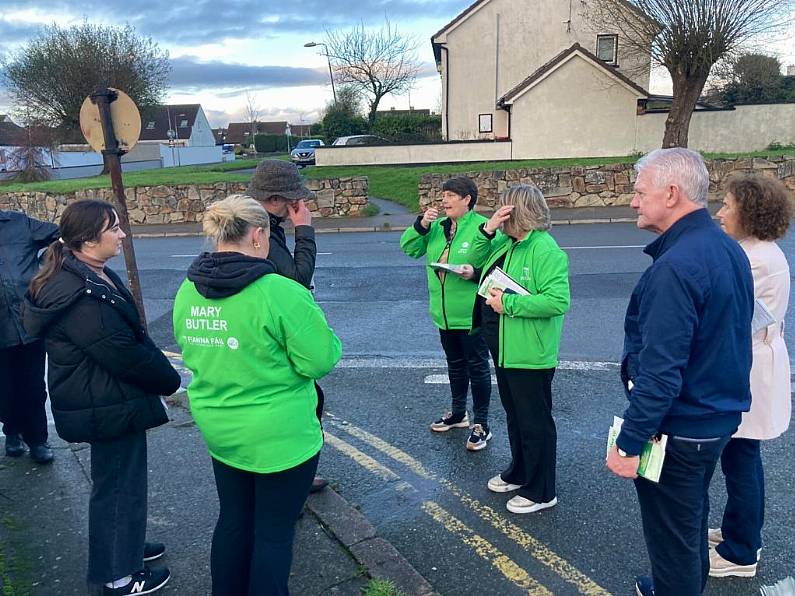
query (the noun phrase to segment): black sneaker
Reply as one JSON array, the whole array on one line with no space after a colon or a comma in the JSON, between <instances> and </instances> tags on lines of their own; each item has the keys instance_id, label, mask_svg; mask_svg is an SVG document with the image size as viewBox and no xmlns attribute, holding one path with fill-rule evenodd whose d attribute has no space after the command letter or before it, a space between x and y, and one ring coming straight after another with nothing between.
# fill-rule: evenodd
<instances>
[{"instance_id":1,"label":"black sneaker","mask_svg":"<svg viewBox=\"0 0 795 596\"><path fill-rule=\"evenodd\" d=\"M466 443L466 448L471 451L475 451L483 449L487 446L487 442L492 438L492 436L487 425L475 424L472 428L471 433Z\"/></svg>"},{"instance_id":2,"label":"black sneaker","mask_svg":"<svg viewBox=\"0 0 795 596\"><path fill-rule=\"evenodd\" d=\"M155 592L163 587L170 580L170 571L166 568L161 568L151 569L145 566L144 569L133 574L131 580L126 586L115 588L104 587L104 596L128 596L149 594Z\"/></svg>"},{"instance_id":3,"label":"black sneaker","mask_svg":"<svg viewBox=\"0 0 795 596\"><path fill-rule=\"evenodd\" d=\"M469 423L467 413L465 413L454 416L452 412L448 412L430 425L430 430L438 432L446 432L453 428L469 428Z\"/></svg>"},{"instance_id":4,"label":"black sneaker","mask_svg":"<svg viewBox=\"0 0 795 596\"><path fill-rule=\"evenodd\" d=\"M42 464L50 464L54 459L54 454L48 443L42 443L40 444L30 445L30 457L35 463Z\"/></svg>"},{"instance_id":5,"label":"black sneaker","mask_svg":"<svg viewBox=\"0 0 795 596\"><path fill-rule=\"evenodd\" d=\"M6 436L5 443L5 454L10 457L21 457L27 450L24 442L19 434L10 434Z\"/></svg>"},{"instance_id":6,"label":"black sneaker","mask_svg":"<svg viewBox=\"0 0 795 596\"><path fill-rule=\"evenodd\" d=\"M166 548L164 544L160 543L154 543L146 542L144 545L144 551L143 562L149 562L161 558L165 553Z\"/></svg>"},{"instance_id":7,"label":"black sneaker","mask_svg":"<svg viewBox=\"0 0 795 596\"><path fill-rule=\"evenodd\" d=\"M635 589L637 596L654 596L654 586L652 578L645 576L637 576L635 583Z\"/></svg>"}]
</instances>

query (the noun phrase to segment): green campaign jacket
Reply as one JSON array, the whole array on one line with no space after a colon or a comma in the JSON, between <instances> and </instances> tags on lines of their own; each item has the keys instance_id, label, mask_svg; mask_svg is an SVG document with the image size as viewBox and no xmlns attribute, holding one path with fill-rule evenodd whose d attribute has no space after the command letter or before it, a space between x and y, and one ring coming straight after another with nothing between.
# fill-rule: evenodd
<instances>
[{"instance_id":1,"label":"green campaign jacket","mask_svg":"<svg viewBox=\"0 0 795 596\"><path fill-rule=\"evenodd\" d=\"M505 368L541 369L557 367L558 355L564 315L570 307L570 295L568 275L568 256L559 247L554 239L547 231L535 230L530 232L524 240L517 241L499 231L492 239L479 230L472 243L472 264L483 271L484 275L500 257L505 256L502 268L510 277L530 292L530 295L504 294L502 299L504 311L500 318L498 365Z\"/></svg>"},{"instance_id":2,"label":"green campaign jacket","mask_svg":"<svg viewBox=\"0 0 795 596\"><path fill-rule=\"evenodd\" d=\"M429 294L429 310L434 324L442 330L469 330L472 326L472 313L477 290L477 285L474 280L466 280L455 274L445 274L445 281L441 282L435 271L428 265L439 260L448 243L445 233L445 226L449 227L451 223L447 217L433 221L428 230L424 230L418 221L404 232L400 240L401 249L409 256L415 258L426 256L427 281ZM467 264L471 262L471 248L474 238L480 235L477 228L488 219L472 210L458 219L456 233L451 243L447 262L451 264Z\"/></svg>"},{"instance_id":3,"label":"green campaign jacket","mask_svg":"<svg viewBox=\"0 0 795 596\"><path fill-rule=\"evenodd\" d=\"M206 298L198 292L193 282L186 279L176 294L173 313L174 333L185 363L194 375L188 389L191 412L213 457L230 466L257 473L278 472L297 466L315 455L323 445L322 432L316 415L317 395L314 382L331 371L341 356L341 345L309 291L293 280L274 274L263 276L232 296L216 299Z\"/></svg>"}]
</instances>

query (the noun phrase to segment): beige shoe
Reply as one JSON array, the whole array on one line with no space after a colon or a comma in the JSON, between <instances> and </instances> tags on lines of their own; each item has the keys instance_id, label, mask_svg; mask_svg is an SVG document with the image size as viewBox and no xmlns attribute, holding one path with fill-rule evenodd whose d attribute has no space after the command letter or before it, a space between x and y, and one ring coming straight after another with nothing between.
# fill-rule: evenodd
<instances>
[{"instance_id":1,"label":"beige shoe","mask_svg":"<svg viewBox=\"0 0 795 596\"><path fill-rule=\"evenodd\" d=\"M710 568L708 576L715 577L752 577L756 576L757 562L750 565L742 565L736 564L723 558L715 549L709 551Z\"/></svg>"},{"instance_id":2,"label":"beige shoe","mask_svg":"<svg viewBox=\"0 0 795 596\"><path fill-rule=\"evenodd\" d=\"M489 480L487 484L487 488L493 492L498 493L505 493L515 491L522 487L519 485L508 483L502 480L500 473Z\"/></svg>"},{"instance_id":3,"label":"beige shoe","mask_svg":"<svg viewBox=\"0 0 795 596\"><path fill-rule=\"evenodd\" d=\"M714 548L723 541L722 530L719 528L713 528L708 530L708 544L709 548ZM757 551L757 563L761 557L761 547Z\"/></svg>"},{"instance_id":4,"label":"beige shoe","mask_svg":"<svg viewBox=\"0 0 795 596\"><path fill-rule=\"evenodd\" d=\"M553 507L557 504L557 498L553 498L551 501L544 503L537 503L518 495L509 500L506 505L507 510L513 513L522 514L531 513Z\"/></svg>"},{"instance_id":5,"label":"beige shoe","mask_svg":"<svg viewBox=\"0 0 795 596\"><path fill-rule=\"evenodd\" d=\"M453 416L452 412L447 412L441 417L433 422L430 426L430 430L437 432L446 432L454 428L469 428L469 421L466 412L461 420L456 420Z\"/></svg>"}]
</instances>

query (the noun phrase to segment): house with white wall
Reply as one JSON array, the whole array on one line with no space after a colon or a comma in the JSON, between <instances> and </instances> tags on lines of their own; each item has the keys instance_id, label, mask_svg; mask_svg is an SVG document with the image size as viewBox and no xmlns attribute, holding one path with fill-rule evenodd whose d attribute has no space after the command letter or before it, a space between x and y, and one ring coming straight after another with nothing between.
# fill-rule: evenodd
<instances>
[{"instance_id":1,"label":"house with white wall","mask_svg":"<svg viewBox=\"0 0 795 596\"><path fill-rule=\"evenodd\" d=\"M189 147L214 147L216 143L212 129L201 105L197 104L175 104L158 106L142 114L142 122L140 143L169 143L180 146Z\"/></svg>"}]
</instances>

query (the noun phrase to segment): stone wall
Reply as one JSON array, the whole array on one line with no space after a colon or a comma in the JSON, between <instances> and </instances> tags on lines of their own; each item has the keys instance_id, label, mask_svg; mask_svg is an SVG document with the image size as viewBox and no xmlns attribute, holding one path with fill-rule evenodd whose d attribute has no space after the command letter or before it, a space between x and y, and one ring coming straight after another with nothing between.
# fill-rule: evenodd
<instances>
[{"instance_id":1,"label":"stone wall","mask_svg":"<svg viewBox=\"0 0 795 596\"><path fill-rule=\"evenodd\" d=\"M125 188L131 224L165 224L201 221L206 205L230 194L245 192L247 184L234 182L208 184ZM317 198L307 202L307 206L315 217L359 216L368 204L368 177L346 177L339 178L306 180L306 186L315 192ZM112 189L95 189L69 193L55 194L40 192L28 192L0 193L0 209L21 211L33 217L48 221L57 221L67 204L77 200L90 199L112 200Z\"/></svg>"},{"instance_id":2,"label":"stone wall","mask_svg":"<svg viewBox=\"0 0 795 596\"><path fill-rule=\"evenodd\" d=\"M632 164L613 164L601 166L575 166L567 167L470 172L463 174L474 180L478 187L479 195L477 209L481 211L493 211L501 192L511 185L522 183L535 184L542 190L550 207L595 207L621 205L628 205L632 199L633 187L636 176ZM733 172L754 172L779 177L790 189L795 191L795 154L785 157L751 158L732 160L711 160L706 163L710 174L710 200L721 200L720 190L723 180ZM421 211L441 203L441 189L444 181L459 174L428 174L421 177L419 183L419 202Z\"/></svg>"}]
</instances>

